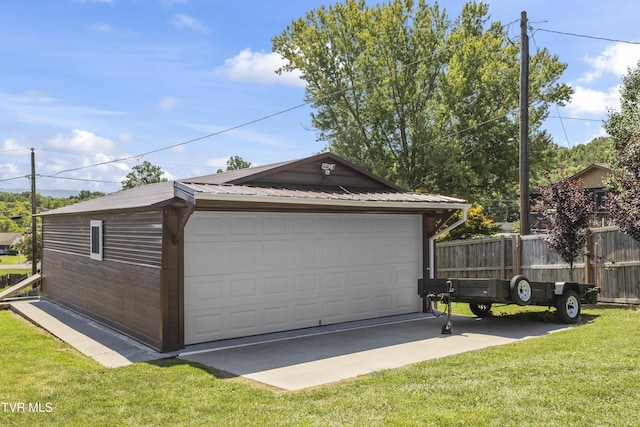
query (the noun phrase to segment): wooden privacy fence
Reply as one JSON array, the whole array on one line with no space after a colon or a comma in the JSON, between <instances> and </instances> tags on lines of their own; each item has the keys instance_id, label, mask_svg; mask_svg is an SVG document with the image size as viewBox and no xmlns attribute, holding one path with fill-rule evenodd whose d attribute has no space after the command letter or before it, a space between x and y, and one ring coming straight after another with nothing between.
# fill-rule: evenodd
<instances>
[{"instance_id":1,"label":"wooden privacy fence","mask_svg":"<svg viewBox=\"0 0 640 427\"><path fill-rule=\"evenodd\" d=\"M26 274L17 274L12 273L8 274L0 275L0 289L12 286L23 280L29 276Z\"/></svg>"},{"instance_id":2,"label":"wooden privacy fence","mask_svg":"<svg viewBox=\"0 0 640 427\"><path fill-rule=\"evenodd\" d=\"M538 235L521 236L511 235L479 239L444 242L436 243L436 277L467 277L508 279L520 273L532 281L549 281L554 282L569 281L598 284L602 290L598 300L605 302L640 304L640 244L614 227L592 228L589 233L585 254L575 259L573 278L571 280L569 264L563 261L560 256L550 251Z\"/></svg>"}]
</instances>

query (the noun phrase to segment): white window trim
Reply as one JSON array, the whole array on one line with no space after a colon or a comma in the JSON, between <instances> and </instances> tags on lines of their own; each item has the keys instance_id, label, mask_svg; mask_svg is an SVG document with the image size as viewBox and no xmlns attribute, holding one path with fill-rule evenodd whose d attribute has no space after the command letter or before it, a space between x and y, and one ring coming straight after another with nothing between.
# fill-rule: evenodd
<instances>
[{"instance_id":1,"label":"white window trim","mask_svg":"<svg viewBox=\"0 0 640 427\"><path fill-rule=\"evenodd\" d=\"M102 261L103 259L103 220L90 220L90 258L95 260ZM97 244L98 248L94 248L94 240L96 237L98 240ZM97 232L97 236L93 234Z\"/></svg>"}]
</instances>

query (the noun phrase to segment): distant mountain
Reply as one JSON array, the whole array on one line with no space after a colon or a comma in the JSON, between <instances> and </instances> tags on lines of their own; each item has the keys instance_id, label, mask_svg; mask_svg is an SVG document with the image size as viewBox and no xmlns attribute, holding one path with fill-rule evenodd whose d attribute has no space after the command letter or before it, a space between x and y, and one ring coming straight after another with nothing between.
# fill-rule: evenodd
<instances>
[{"instance_id":1,"label":"distant mountain","mask_svg":"<svg viewBox=\"0 0 640 427\"><path fill-rule=\"evenodd\" d=\"M79 194L79 190L56 190L40 189L36 189L36 193L41 195L45 197L62 198L68 198L72 196L75 196ZM19 193L30 192L30 189L4 189L0 188L0 192L11 193Z\"/></svg>"}]
</instances>

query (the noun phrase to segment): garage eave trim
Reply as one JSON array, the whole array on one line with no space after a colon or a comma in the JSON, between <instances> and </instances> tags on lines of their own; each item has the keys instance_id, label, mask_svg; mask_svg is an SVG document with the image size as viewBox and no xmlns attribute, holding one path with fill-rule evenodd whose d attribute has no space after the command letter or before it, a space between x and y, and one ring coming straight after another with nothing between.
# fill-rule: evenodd
<instances>
[{"instance_id":1,"label":"garage eave trim","mask_svg":"<svg viewBox=\"0 0 640 427\"><path fill-rule=\"evenodd\" d=\"M451 202L404 201L347 200L338 199L303 197L271 196L239 194L223 194L200 192L195 191L187 186L176 181L175 192L176 196L193 203L197 206L199 201L214 201L227 202L250 203L280 204L287 205L303 205L324 207L367 208L408 209L419 211L437 209L450 209L466 211L471 205L465 203Z\"/></svg>"}]
</instances>

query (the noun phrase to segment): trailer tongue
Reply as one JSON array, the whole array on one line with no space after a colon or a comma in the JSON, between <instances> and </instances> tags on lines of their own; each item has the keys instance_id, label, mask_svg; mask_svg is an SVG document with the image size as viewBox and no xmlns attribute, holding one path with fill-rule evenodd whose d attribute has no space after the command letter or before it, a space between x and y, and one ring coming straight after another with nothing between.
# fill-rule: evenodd
<instances>
[{"instance_id":1,"label":"trailer tongue","mask_svg":"<svg viewBox=\"0 0 640 427\"><path fill-rule=\"evenodd\" d=\"M469 303L471 311L478 317L489 315L492 304L496 303L555 307L558 320L564 323L575 323L579 320L582 304L596 304L600 289L592 284L584 284L572 282L532 282L523 276L517 275L510 280L478 278L420 279L418 283L418 294L429 302L431 310L436 316L447 314L447 322L442 329L443 334L451 334L451 302L458 302ZM440 311L435 306L434 302L441 302L447 305L447 311Z\"/></svg>"}]
</instances>

